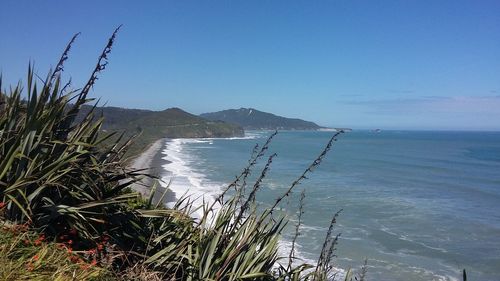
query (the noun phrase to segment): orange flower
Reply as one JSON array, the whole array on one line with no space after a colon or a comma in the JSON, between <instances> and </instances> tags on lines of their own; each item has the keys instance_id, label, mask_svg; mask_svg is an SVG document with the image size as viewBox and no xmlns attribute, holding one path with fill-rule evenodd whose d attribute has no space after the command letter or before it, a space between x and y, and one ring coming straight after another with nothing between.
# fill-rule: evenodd
<instances>
[{"instance_id":1,"label":"orange flower","mask_svg":"<svg viewBox=\"0 0 500 281\"><path fill-rule=\"evenodd\" d=\"M36 261L40 258L38 257L40 256L37 255L33 256L32 260L33 259L35 261Z\"/></svg>"},{"instance_id":2,"label":"orange flower","mask_svg":"<svg viewBox=\"0 0 500 281\"><path fill-rule=\"evenodd\" d=\"M78 263L79 259L77 256L73 255L72 254L69 258L71 262L76 263Z\"/></svg>"}]
</instances>

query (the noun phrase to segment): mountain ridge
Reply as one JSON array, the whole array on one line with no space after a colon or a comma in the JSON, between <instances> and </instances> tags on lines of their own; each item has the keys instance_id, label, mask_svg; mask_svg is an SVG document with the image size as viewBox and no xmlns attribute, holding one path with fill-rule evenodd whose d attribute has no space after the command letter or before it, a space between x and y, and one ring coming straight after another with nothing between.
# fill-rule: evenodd
<instances>
[{"instance_id":1,"label":"mountain ridge","mask_svg":"<svg viewBox=\"0 0 500 281\"><path fill-rule=\"evenodd\" d=\"M244 129L238 125L209 120L185 111L177 107L169 108L159 111L136 109L132 109L117 107L95 107L94 112L95 119L104 116L104 121L101 128L104 131L109 131L124 132L126 138L137 135L131 148L131 154L136 154L141 152L146 147L159 139L166 138L216 138L239 137L244 136ZM84 105L77 117L76 121L81 120L93 107L89 105Z\"/></svg>"},{"instance_id":2,"label":"mountain ridge","mask_svg":"<svg viewBox=\"0 0 500 281\"><path fill-rule=\"evenodd\" d=\"M200 114L201 117L211 120L216 120L236 124L248 130L254 129L277 130L318 130L324 128L313 122L304 120L297 118L291 118L280 116L270 113L261 111L254 108L242 108L236 109L230 109L214 112Z\"/></svg>"},{"instance_id":3,"label":"mountain ridge","mask_svg":"<svg viewBox=\"0 0 500 281\"><path fill-rule=\"evenodd\" d=\"M243 134L242 130L233 124L210 120L188 112L176 107L169 108L159 111L140 109L133 109L109 106L96 107L93 114L97 117L103 116L104 118L102 129L107 130L127 130L136 131L139 127L144 128L153 127L157 128L162 127L170 128L181 127L200 126L206 130L197 134L193 134L183 135L182 133L169 130L164 137L170 138L181 137L219 137L230 137ZM78 120L82 118L91 110L92 106L84 105L81 110L77 119ZM221 133L209 131L215 124L217 128L225 127L235 130L233 131L229 130Z\"/></svg>"}]
</instances>

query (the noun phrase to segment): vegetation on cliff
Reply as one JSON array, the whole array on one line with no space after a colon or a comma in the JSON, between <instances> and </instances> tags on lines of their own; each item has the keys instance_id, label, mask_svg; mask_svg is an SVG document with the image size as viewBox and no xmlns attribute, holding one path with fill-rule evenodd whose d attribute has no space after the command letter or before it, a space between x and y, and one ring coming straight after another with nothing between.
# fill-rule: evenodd
<instances>
[{"instance_id":1,"label":"vegetation on cliff","mask_svg":"<svg viewBox=\"0 0 500 281\"><path fill-rule=\"evenodd\" d=\"M209 113L206 113L199 115L205 118L212 120L217 120L240 125L246 129L284 130L317 130L323 128L312 122L294 118L288 118L275 115L270 113L264 112L251 108L241 108L239 109L232 109Z\"/></svg>"},{"instance_id":2,"label":"vegetation on cliff","mask_svg":"<svg viewBox=\"0 0 500 281\"><path fill-rule=\"evenodd\" d=\"M243 128L237 125L218 121L211 121L189 113L178 108L171 108L161 111L130 109L115 107L95 107L83 104L76 119L77 122L83 120L86 115L92 111L94 116L99 117L104 117L101 129L110 132L123 132L126 139L135 136L134 141L128 149L128 154L133 155L139 153L150 144L161 138L209 138L232 137L240 137L244 135Z\"/></svg>"}]
</instances>

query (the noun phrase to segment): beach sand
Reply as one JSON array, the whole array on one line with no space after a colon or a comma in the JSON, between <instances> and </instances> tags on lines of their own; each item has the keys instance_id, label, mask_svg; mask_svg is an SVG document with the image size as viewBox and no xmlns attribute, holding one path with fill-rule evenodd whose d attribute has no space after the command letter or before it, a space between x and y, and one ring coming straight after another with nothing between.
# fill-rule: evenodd
<instances>
[{"instance_id":1,"label":"beach sand","mask_svg":"<svg viewBox=\"0 0 500 281\"><path fill-rule=\"evenodd\" d=\"M146 150L133 160L129 168L133 170L146 169L141 172L161 178L165 172L162 166L168 161L163 159L162 151L165 147L166 139L160 139L150 145ZM149 198L151 189L153 185L153 179L145 176L143 179L131 185L131 188L137 191L145 198ZM159 201L165 190L158 182L153 201L155 203ZM168 191L164 198L164 203L175 201L175 193Z\"/></svg>"}]
</instances>

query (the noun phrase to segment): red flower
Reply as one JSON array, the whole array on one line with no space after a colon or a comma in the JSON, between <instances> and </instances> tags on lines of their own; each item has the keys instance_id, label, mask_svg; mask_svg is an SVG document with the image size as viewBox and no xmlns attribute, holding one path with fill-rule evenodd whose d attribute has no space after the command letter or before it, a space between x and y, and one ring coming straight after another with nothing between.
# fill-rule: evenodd
<instances>
[{"instance_id":1,"label":"red flower","mask_svg":"<svg viewBox=\"0 0 500 281\"><path fill-rule=\"evenodd\" d=\"M80 260L80 258L78 256L74 255L70 255L69 257L70 261L74 263L78 263Z\"/></svg>"},{"instance_id":2,"label":"red flower","mask_svg":"<svg viewBox=\"0 0 500 281\"><path fill-rule=\"evenodd\" d=\"M4 208L6 204L5 202L0 202L0 209Z\"/></svg>"},{"instance_id":3,"label":"red flower","mask_svg":"<svg viewBox=\"0 0 500 281\"><path fill-rule=\"evenodd\" d=\"M33 256L32 260L33 259L35 261L36 261L40 258L38 257L40 256L37 255Z\"/></svg>"},{"instance_id":4,"label":"red flower","mask_svg":"<svg viewBox=\"0 0 500 281\"><path fill-rule=\"evenodd\" d=\"M45 237L43 234L39 236L40 237L35 240L34 244L37 246L41 245L42 241L46 238Z\"/></svg>"}]
</instances>

